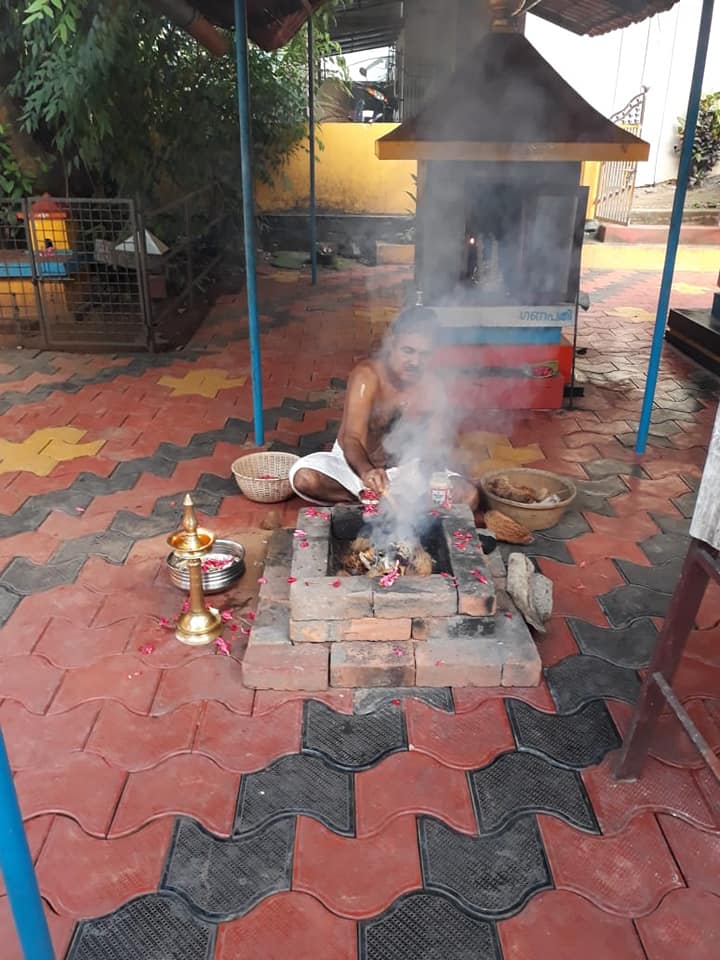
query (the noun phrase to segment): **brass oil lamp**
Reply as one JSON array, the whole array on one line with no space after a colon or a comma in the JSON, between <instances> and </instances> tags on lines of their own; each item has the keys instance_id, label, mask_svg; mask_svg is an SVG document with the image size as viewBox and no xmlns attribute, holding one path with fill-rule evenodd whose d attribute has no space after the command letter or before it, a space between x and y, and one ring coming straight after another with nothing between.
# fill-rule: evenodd
<instances>
[{"instance_id":1,"label":"brass oil lamp","mask_svg":"<svg viewBox=\"0 0 720 960\"><path fill-rule=\"evenodd\" d=\"M188 493L183 502L183 517L180 529L169 536L167 542L170 547L177 556L186 562L189 578L189 609L182 613L177 623L176 638L181 642L188 645L206 645L212 643L222 632L223 624L219 611L215 608L206 606L202 578L202 557L208 553L215 540L215 534L198 526L193 500Z\"/></svg>"}]
</instances>

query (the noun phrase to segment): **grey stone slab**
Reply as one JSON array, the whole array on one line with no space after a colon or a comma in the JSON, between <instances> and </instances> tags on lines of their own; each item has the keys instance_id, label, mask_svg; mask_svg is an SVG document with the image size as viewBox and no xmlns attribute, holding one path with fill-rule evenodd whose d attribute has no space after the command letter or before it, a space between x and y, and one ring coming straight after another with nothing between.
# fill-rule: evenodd
<instances>
[{"instance_id":1,"label":"grey stone slab","mask_svg":"<svg viewBox=\"0 0 720 960\"><path fill-rule=\"evenodd\" d=\"M295 831L295 817L287 817L264 827L252 834L241 838L221 839L212 835L199 824L182 817L177 824L160 889L181 894L201 917L214 921L229 921L245 915L264 898L290 889L291 885Z\"/></svg>"},{"instance_id":2,"label":"grey stone slab","mask_svg":"<svg viewBox=\"0 0 720 960\"><path fill-rule=\"evenodd\" d=\"M624 560L615 559L615 563L627 581L631 584L648 588L661 593L672 594L679 578L683 561L678 559L669 561L663 564L651 566L640 565Z\"/></svg>"},{"instance_id":3,"label":"grey stone slab","mask_svg":"<svg viewBox=\"0 0 720 960\"><path fill-rule=\"evenodd\" d=\"M695 509L698 495L697 491L692 491L677 498L675 498L671 501L686 519L692 519Z\"/></svg>"},{"instance_id":4,"label":"grey stone slab","mask_svg":"<svg viewBox=\"0 0 720 960\"><path fill-rule=\"evenodd\" d=\"M371 713L397 701L403 701L411 699L420 701L431 707L449 713L454 713L454 705L450 687L429 688L413 687L411 688L379 688L357 689L353 691L353 708L355 714L360 715Z\"/></svg>"},{"instance_id":5,"label":"grey stone slab","mask_svg":"<svg viewBox=\"0 0 720 960\"><path fill-rule=\"evenodd\" d=\"M689 518L681 518L654 513L649 514L659 528L661 532L685 537L689 536L690 522Z\"/></svg>"},{"instance_id":6,"label":"grey stone slab","mask_svg":"<svg viewBox=\"0 0 720 960\"><path fill-rule=\"evenodd\" d=\"M519 700L507 699L505 704L518 748L543 756L549 760L572 769L580 769L600 763L608 752L620 746L620 737L603 701L593 700L569 715L543 712Z\"/></svg>"},{"instance_id":7,"label":"grey stone slab","mask_svg":"<svg viewBox=\"0 0 720 960\"><path fill-rule=\"evenodd\" d=\"M553 540L538 532L534 534L534 542L528 545L498 544L505 563L510 553L515 552L520 552L532 558L539 557L546 557L570 565L575 563L565 542L560 540Z\"/></svg>"},{"instance_id":8,"label":"grey stone slab","mask_svg":"<svg viewBox=\"0 0 720 960\"><path fill-rule=\"evenodd\" d=\"M187 904L176 895L152 893L129 901L110 914L95 919L81 921L75 931L66 960L211 960L215 949L216 926L197 917Z\"/></svg>"},{"instance_id":9,"label":"grey stone slab","mask_svg":"<svg viewBox=\"0 0 720 960\"><path fill-rule=\"evenodd\" d=\"M552 881L535 817L526 816L509 825L506 829L488 836L473 837L458 832L436 819L425 817L419 819L418 830L424 889L447 893L472 915L498 919L516 914L533 895L541 890L552 888Z\"/></svg>"},{"instance_id":10,"label":"grey stone slab","mask_svg":"<svg viewBox=\"0 0 720 960\"><path fill-rule=\"evenodd\" d=\"M109 530L101 533L87 535L69 540L64 541L52 557L52 562L62 562L80 557L84 561L87 557L93 555L100 556L112 563L121 564L125 561L135 541L125 535L116 531Z\"/></svg>"},{"instance_id":11,"label":"grey stone slab","mask_svg":"<svg viewBox=\"0 0 720 960\"><path fill-rule=\"evenodd\" d=\"M349 715L336 712L323 703L310 699L304 703L302 742L303 752L319 756L327 762L341 769L358 770L373 766L388 754L409 749L403 710L389 702L370 713Z\"/></svg>"},{"instance_id":12,"label":"grey stone slab","mask_svg":"<svg viewBox=\"0 0 720 960\"><path fill-rule=\"evenodd\" d=\"M653 564L665 563L672 560L684 559L687 554L690 540L689 536L685 536L671 533L660 533L638 543L652 565Z\"/></svg>"},{"instance_id":13,"label":"grey stone slab","mask_svg":"<svg viewBox=\"0 0 720 960\"><path fill-rule=\"evenodd\" d=\"M626 627L636 620L643 617L665 617L671 597L667 594L646 587L629 584L614 588L606 594L599 596L598 600L612 627L621 628Z\"/></svg>"},{"instance_id":14,"label":"grey stone slab","mask_svg":"<svg viewBox=\"0 0 720 960\"><path fill-rule=\"evenodd\" d=\"M666 449L674 449L673 441L667 437L658 435L653 433L649 433L646 443L650 447ZM619 434L615 437L622 445L628 448L634 448L637 443L638 434L635 432Z\"/></svg>"},{"instance_id":15,"label":"grey stone slab","mask_svg":"<svg viewBox=\"0 0 720 960\"><path fill-rule=\"evenodd\" d=\"M70 559L63 562L51 562L43 564L37 564L22 557L16 557L8 565L3 572L2 577L5 585L18 594L25 596L52 589L58 586L74 582L84 562L84 557Z\"/></svg>"},{"instance_id":16,"label":"grey stone slab","mask_svg":"<svg viewBox=\"0 0 720 960\"><path fill-rule=\"evenodd\" d=\"M559 522L553 527L543 531L543 537L552 540L567 541L587 533L591 532L591 528L581 513L574 509L566 512Z\"/></svg>"},{"instance_id":17,"label":"grey stone slab","mask_svg":"<svg viewBox=\"0 0 720 960\"><path fill-rule=\"evenodd\" d=\"M0 626L3 626L9 619L21 601L21 596L12 590L2 582L0 582ZM4 573L0 577L0 581L4 579Z\"/></svg>"},{"instance_id":18,"label":"grey stone slab","mask_svg":"<svg viewBox=\"0 0 720 960\"><path fill-rule=\"evenodd\" d=\"M631 476L647 478L647 475L640 465L620 460L609 458L601 458L582 465L591 480L598 480L613 476Z\"/></svg>"},{"instance_id":19,"label":"grey stone slab","mask_svg":"<svg viewBox=\"0 0 720 960\"><path fill-rule=\"evenodd\" d=\"M624 628L605 628L574 618L568 618L567 623L582 653L606 660L618 666L629 668L639 668L647 665L657 644L658 631L651 619L643 618L636 620Z\"/></svg>"},{"instance_id":20,"label":"grey stone slab","mask_svg":"<svg viewBox=\"0 0 720 960\"><path fill-rule=\"evenodd\" d=\"M639 692L640 682L636 672L590 656L580 655L568 657L546 669L545 674L550 692L559 710L565 713L573 712L585 704L598 699L614 699L634 703Z\"/></svg>"}]
</instances>

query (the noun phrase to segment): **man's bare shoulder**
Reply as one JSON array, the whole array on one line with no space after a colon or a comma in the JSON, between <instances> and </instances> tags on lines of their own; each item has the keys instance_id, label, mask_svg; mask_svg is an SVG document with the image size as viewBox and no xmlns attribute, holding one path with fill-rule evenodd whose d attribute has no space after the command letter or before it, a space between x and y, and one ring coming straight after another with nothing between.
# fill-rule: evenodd
<instances>
[{"instance_id":1,"label":"man's bare shoulder","mask_svg":"<svg viewBox=\"0 0 720 960\"><path fill-rule=\"evenodd\" d=\"M381 373L377 361L369 358L359 362L353 369L350 374L348 383L348 387L364 385L371 390L377 389L381 383Z\"/></svg>"}]
</instances>

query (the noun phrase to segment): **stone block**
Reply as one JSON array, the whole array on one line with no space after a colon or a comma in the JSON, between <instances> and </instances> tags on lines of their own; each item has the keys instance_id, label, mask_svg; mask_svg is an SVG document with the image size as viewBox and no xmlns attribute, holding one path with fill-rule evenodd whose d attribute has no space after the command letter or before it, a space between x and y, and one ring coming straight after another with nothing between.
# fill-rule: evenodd
<instances>
[{"instance_id":1,"label":"stone block","mask_svg":"<svg viewBox=\"0 0 720 960\"><path fill-rule=\"evenodd\" d=\"M287 566L283 568L272 568L270 569L266 566L262 576L267 582L260 584L259 599L260 603L266 602L281 603L287 606L289 602L290 588L288 581L288 570Z\"/></svg>"},{"instance_id":2,"label":"stone block","mask_svg":"<svg viewBox=\"0 0 720 960\"><path fill-rule=\"evenodd\" d=\"M364 520L362 512L362 506L358 504L356 505L338 505L332 509L332 521L331 526L332 536L339 540L353 540L358 535L364 524Z\"/></svg>"},{"instance_id":3,"label":"stone block","mask_svg":"<svg viewBox=\"0 0 720 960\"><path fill-rule=\"evenodd\" d=\"M249 644L256 646L275 646L289 645L289 609L287 605L265 600L261 600L258 606L255 620L252 625Z\"/></svg>"},{"instance_id":4,"label":"stone block","mask_svg":"<svg viewBox=\"0 0 720 960\"><path fill-rule=\"evenodd\" d=\"M335 578L322 577L299 580L290 587L290 604L292 620L316 620L320 617L329 620L350 620L370 616L372 612L373 593L371 582L365 578ZM339 583L336 588L332 583Z\"/></svg>"},{"instance_id":5,"label":"stone block","mask_svg":"<svg viewBox=\"0 0 720 960\"><path fill-rule=\"evenodd\" d=\"M356 688L413 686L415 682L415 647L411 642L400 643L364 642L357 641L335 644L331 646L330 667L330 683L333 687Z\"/></svg>"},{"instance_id":6,"label":"stone block","mask_svg":"<svg viewBox=\"0 0 720 960\"><path fill-rule=\"evenodd\" d=\"M304 531L307 535L307 539L323 539L329 542L331 526L331 508L316 507L318 508L304 508L299 511L296 525L296 529Z\"/></svg>"},{"instance_id":7,"label":"stone block","mask_svg":"<svg viewBox=\"0 0 720 960\"><path fill-rule=\"evenodd\" d=\"M538 686L542 676L542 665L540 656L530 631L521 615L516 611L498 615L495 638L503 664L501 686Z\"/></svg>"},{"instance_id":8,"label":"stone block","mask_svg":"<svg viewBox=\"0 0 720 960\"><path fill-rule=\"evenodd\" d=\"M495 638L481 635L473 637L461 637L430 640L416 645L416 682L418 686L434 687L457 686L470 686L485 687L501 685L502 667L501 657Z\"/></svg>"},{"instance_id":9,"label":"stone block","mask_svg":"<svg viewBox=\"0 0 720 960\"><path fill-rule=\"evenodd\" d=\"M374 594L374 610L377 617L389 618L434 617L450 616L456 614L458 609L457 591L451 580L438 575L425 577L408 576L399 578L391 587L376 586Z\"/></svg>"},{"instance_id":10,"label":"stone block","mask_svg":"<svg viewBox=\"0 0 720 960\"><path fill-rule=\"evenodd\" d=\"M328 689L329 671L329 647L319 644L301 644L294 647L288 640L286 644L274 647L249 645L242 663L243 681L246 686L259 689L317 691Z\"/></svg>"},{"instance_id":11,"label":"stone block","mask_svg":"<svg viewBox=\"0 0 720 960\"><path fill-rule=\"evenodd\" d=\"M343 641L356 641L389 642L406 641L410 640L412 623L410 618L398 618L394 619L373 617L354 619L343 624L342 637Z\"/></svg>"},{"instance_id":12,"label":"stone block","mask_svg":"<svg viewBox=\"0 0 720 960\"><path fill-rule=\"evenodd\" d=\"M496 617L488 617L456 616L444 618L417 618L413 620L412 631L413 640L440 640L469 639L493 635L496 627Z\"/></svg>"},{"instance_id":13,"label":"stone block","mask_svg":"<svg viewBox=\"0 0 720 960\"><path fill-rule=\"evenodd\" d=\"M267 550L265 558L265 571L275 568L284 569L287 577L287 570L292 562L293 544L293 540L292 531L284 529L279 529L274 531L269 538Z\"/></svg>"},{"instance_id":14,"label":"stone block","mask_svg":"<svg viewBox=\"0 0 720 960\"><path fill-rule=\"evenodd\" d=\"M326 643L340 641L341 637L341 621L325 620L291 620L289 626L289 635L292 643Z\"/></svg>"},{"instance_id":15,"label":"stone block","mask_svg":"<svg viewBox=\"0 0 720 960\"><path fill-rule=\"evenodd\" d=\"M290 575L299 580L327 576L329 559L329 541L325 539L302 540L295 538L293 544L293 551ZM304 543L308 545L304 547L300 545Z\"/></svg>"}]
</instances>

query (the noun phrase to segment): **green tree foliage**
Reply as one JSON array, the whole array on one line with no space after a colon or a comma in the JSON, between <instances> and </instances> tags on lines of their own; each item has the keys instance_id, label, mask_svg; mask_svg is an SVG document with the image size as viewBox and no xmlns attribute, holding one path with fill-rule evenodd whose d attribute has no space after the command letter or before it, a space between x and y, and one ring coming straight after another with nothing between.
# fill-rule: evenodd
<instances>
[{"instance_id":1,"label":"green tree foliage","mask_svg":"<svg viewBox=\"0 0 720 960\"><path fill-rule=\"evenodd\" d=\"M698 120L693 147L692 163L690 176L693 185L698 185L709 176L720 159L720 91L704 95L700 100ZM684 119L679 122L680 133L684 133Z\"/></svg>"},{"instance_id":2,"label":"green tree foliage","mask_svg":"<svg viewBox=\"0 0 720 960\"><path fill-rule=\"evenodd\" d=\"M19 106L21 127L60 160L67 181L74 176L89 180L94 193L154 196L161 185L190 190L205 184L213 175L238 182L238 132L235 70L233 57L214 58L191 38L137 0L32 0L27 6L17 0L0 0L0 63L12 65L0 75L0 89ZM255 169L259 177L270 180L286 155L298 144L305 130L307 97L307 49L303 30L284 49L270 55L250 44L250 63ZM0 172L11 188L0 179L0 194L16 191L20 172L0 129ZM322 20L319 25L319 53L333 51Z\"/></svg>"}]
</instances>

